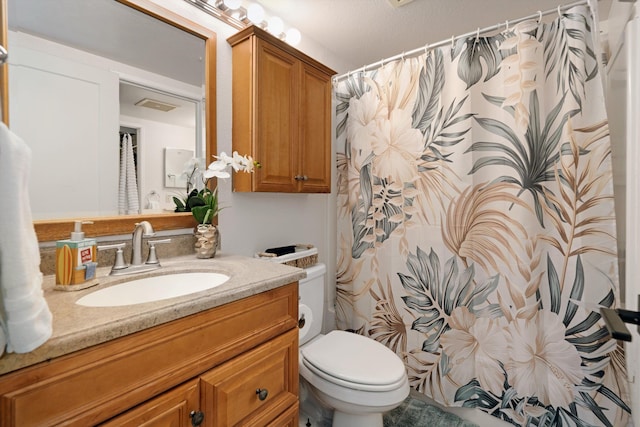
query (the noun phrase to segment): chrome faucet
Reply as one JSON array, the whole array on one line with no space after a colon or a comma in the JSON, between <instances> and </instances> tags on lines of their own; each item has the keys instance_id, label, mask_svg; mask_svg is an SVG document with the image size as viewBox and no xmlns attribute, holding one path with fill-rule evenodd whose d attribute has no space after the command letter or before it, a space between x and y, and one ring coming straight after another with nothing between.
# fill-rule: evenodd
<instances>
[{"instance_id":1,"label":"chrome faucet","mask_svg":"<svg viewBox=\"0 0 640 427\"><path fill-rule=\"evenodd\" d=\"M143 241L143 237L151 237L155 235L153 228L148 221L142 221L136 224L132 236L132 243L131 262L128 266L124 260L123 250L126 243L120 243L109 245L98 246L98 250L117 249L116 253L115 262L110 273L112 275L121 275L137 273L153 270L161 267L160 263L157 257L155 244L168 243L172 239L148 240L149 249L149 253L146 263L142 262Z\"/></svg>"},{"instance_id":2,"label":"chrome faucet","mask_svg":"<svg viewBox=\"0 0 640 427\"><path fill-rule=\"evenodd\" d=\"M142 264L142 249L143 251L142 238L145 237L151 237L155 235L155 233L151 225L148 221L141 221L140 223L136 223L133 233L132 238L132 245L131 266L137 266Z\"/></svg>"}]
</instances>

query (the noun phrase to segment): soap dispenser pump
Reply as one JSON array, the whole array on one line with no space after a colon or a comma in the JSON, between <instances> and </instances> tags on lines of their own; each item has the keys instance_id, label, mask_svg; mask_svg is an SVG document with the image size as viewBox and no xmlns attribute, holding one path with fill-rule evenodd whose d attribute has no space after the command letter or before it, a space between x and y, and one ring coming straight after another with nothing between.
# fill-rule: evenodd
<instances>
[{"instance_id":1,"label":"soap dispenser pump","mask_svg":"<svg viewBox=\"0 0 640 427\"><path fill-rule=\"evenodd\" d=\"M94 222L90 221L83 221L77 220L75 221L74 222L74 231L71 232L70 239L72 241L79 241L84 240L85 236L85 234L82 230L82 225L85 224L91 224Z\"/></svg>"},{"instance_id":2,"label":"soap dispenser pump","mask_svg":"<svg viewBox=\"0 0 640 427\"><path fill-rule=\"evenodd\" d=\"M96 260L96 240L92 238L86 238L81 225L93 223L90 221L75 220L74 223L74 228L68 240L61 240L56 242L56 285L77 285L85 283L86 281L94 278L97 265Z\"/></svg>"}]
</instances>

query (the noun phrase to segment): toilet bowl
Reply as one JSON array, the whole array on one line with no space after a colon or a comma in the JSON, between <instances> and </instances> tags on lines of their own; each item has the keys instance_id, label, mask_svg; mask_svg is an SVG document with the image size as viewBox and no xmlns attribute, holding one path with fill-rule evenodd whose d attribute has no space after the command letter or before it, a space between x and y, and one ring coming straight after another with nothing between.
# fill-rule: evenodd
<instances>
[{"instance_id":1,"label":"toilet bowl","mask_svg":"<svg viewBox=\"0 0 640 427\"><path fill-rule=\"evenodd\" d=\"M300 281L300 315L301 319L300 340L299 367L300 376L305 380L312 394L323 404L333 409L333 427L382 427L382 414L393 409L403 402L409 393L409 384L404 364L394 352L375 340L350 332L335 330L324 335L320 333L322 325L322 317L324 305L324 276L326 269L324 265L320 264L307 269L307 278Z\"/></svg>"}]
</instances>

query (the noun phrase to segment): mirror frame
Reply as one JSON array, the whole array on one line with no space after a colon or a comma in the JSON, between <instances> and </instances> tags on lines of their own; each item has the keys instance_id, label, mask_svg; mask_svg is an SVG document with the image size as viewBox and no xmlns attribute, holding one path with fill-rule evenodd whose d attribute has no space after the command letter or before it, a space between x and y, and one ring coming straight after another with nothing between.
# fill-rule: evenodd
<instances>
[{"instance_id":1,"label":"mirror frame","mask_svg":"<svg viewBox=\"0 0 640 427\"><path fill-rule=\"evenodd\" d=\"M215 32L161 6L149 0L116 0L119 2L200 38L205 41L205 144L206 158L210 158L217 152L216 103L216 48L217 38ZM40 242L53 241L66 238L73 229L74 220L92 221L94 223L83 226L83 230L91 237L126 234L131 233L134 228L135 224L143 220L149 220L153 225L155 231L191 228L195 227L196 222L191 213L169 213L163 214L70 218L51 220L38 220L33 222L37 237ZM2 120L9 126L8 77L8 66L0 66L0 95L2 106ZM7 0L0 0L0 44L6 47L8 43L8 25Z\"/></svg>"}]
</instances>

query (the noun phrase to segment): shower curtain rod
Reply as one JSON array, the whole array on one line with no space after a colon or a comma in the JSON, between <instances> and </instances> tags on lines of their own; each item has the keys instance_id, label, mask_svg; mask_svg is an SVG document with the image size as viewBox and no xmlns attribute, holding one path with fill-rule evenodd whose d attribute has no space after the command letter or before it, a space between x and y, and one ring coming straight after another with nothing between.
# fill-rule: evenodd
<instances>
[{"instance_id":1,"label":"shower curtain rod","mask_svg":"<svg viewBox=\"0 0 640 427\"><path fill-rule=\"evenodd\" d=\"M508 20L504 23L499 23L495 25L474 31L469 32L458 36L453 36L449 39L443 40L439 42L431 44L426 44L425 46L384 59L333 78L333 82L336 83L348 77L353 74L370 70L380 67L386 63L391 62L395 60L413 56L420 53L425 53L431 49L455 42L455 40L498 30L504 26L507 30L511 24L515 24L536 18L540 19L544 16L554 13L558 13L562 10L566 10L576 6L589 4L589 0L582 0L562 6L560 4L556 9L552 9L545 11L538 11L537 13L514 20Z\"/></svg>"}]
</instances>

